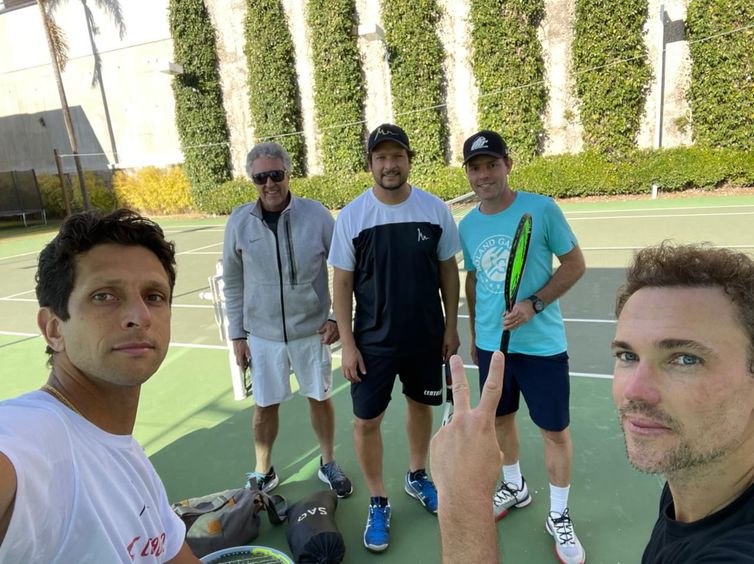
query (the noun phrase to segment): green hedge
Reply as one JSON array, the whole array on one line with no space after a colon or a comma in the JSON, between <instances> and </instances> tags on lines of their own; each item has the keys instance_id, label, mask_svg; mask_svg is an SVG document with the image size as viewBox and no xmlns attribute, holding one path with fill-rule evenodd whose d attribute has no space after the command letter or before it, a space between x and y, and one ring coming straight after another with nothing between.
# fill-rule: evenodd
<instances>
[{"instance_id":1,"label":"green hedge","mask_svg":"<svg viewBox=\"0 0 754 564\"><path fill-rule=\"evenodd\" d=\"M649 194L653 182L657 181L661 191L678 191L691 188L712 189L725 185L754 186L754 151L692 147L659 150L634 150L619 159L594 152L566 155L539 157L526 164L515 163L510 179L512 188L548 195L557 198L598 195ZM295 194L320 201L329 209L340 209L373 184L371 174L364 172L319 175L292 179L290 187ZM411 183L447 201L471 191L463 169L455 166L441 166L430 170L411 172ZM220 185L212 193L205 213L226 214L239 205L257 199L257 190L249 180L238 178ZM51 182L51 191L55 192L55 184Z\"/></svg>"},{"instance_id":2,"label":"green hedge","mask_svg":"<svg viewBox=\"0 0 754 564\"><path fill-rule=\"evenodd\" d=\"M254 129L254 136L257 141L273 140L286 147L292 159L294 177L305 174L305 145L302 130L303 121L299 104L299 91L295 65L294 46L288 26L288 21L280 0L248 0L245 22L245 51L248 67L248 85L251 119Z\"/></svg>"},{"instance_id":3,"label":"green hedge","mask_svg":"<svg viewBox=\"0 0 754 564\"><path fill-rule=\"evenodd\" d=\"M751 28L731 33L725 33L750 25L754 19L754 2L750 0L694 0L688 5L687 26L692 69L689 97L695 141L702 145L754 150L754 32ZM712 36L716 36L709 40L701 40Z\"/></svg>"},{"instance_id":4,"label":"green hedge","mask_svg":"<svg viewBox=\"0 0 754 564\"><path fill-rule=\"evenodd\" d=\"M652 183L656 181L661 191L678 191L692 188L711 189L726 184L754 186L754 152L694 147L657 150L632 151L619 160L593 152L586 152L576 155L563 155L541 158L524 167L514 168L510 178L511 186L517 189L532 191L558 198L593 195L637 194L650 192Z\"/></svg>"},{"instance_id":5,"label":"green hedge","mask_svg":"<svg viewBox=\"0 0 754 564\"><path fill-rule=\"evenodd\" d=\"M413 165L419 169L428 169L445 163L448 143L448 132L445 103L446 84L443 69L444 49L435 29L442 15L435 0L383 0L381 8L385 29L390 65L394 121L405 129L417 154Z\"/></svg>"},{"instance_id":6,"label":"green hedge","mask_svg":"<svg viewBox=\"0 0 754 564\"><path fill-rule=\"evenodd\" d=\"M231 178L231 166L228 128L223 104L215 45L215 34L208 13L202 0L169 0L169 22L173 45L175 62L183 66L184 72L173 79L173 88L176 104L176 124L184 156L184 167L192 188L194 202L203 210L208 194L219 184Z\"/></svg>"},{"instance_id":7,"label":"green hedge","mask_svg":"<svg viewBox=\"0 0 754 564\"><path fill-rule=\"evenodd\" d=\"M501 133L511 148L516 159L523 162L541 153L544 139L544 126L542 116L545 110L547 93L544 83L544 64L541 44L537 37L537 29L544 16L544 0L472 0L470 6L471 36L472 53L471 58L472 67L479 90L478 111L478 121L481 129L491 129Z\"/></svg>"},{"instance_id":8,"label":"green hedge","mask_svg":"<svg viewBox=\"0 0 754 564\"><path fill-rule=\"evenodd\" d=\"M618 157L635 148L651 75L651 71L643 35L643 28L647 20L648 0L576 0L576 15L573 46L573 68L576 91L580 101L580 117L584 130L584 145L596 151Z\"/></svg>"},{"instance_id":9,"label":"green hedge","mask_svg":"<svg viewBox=\"0 0 754 564\"><path fill-rule=\"evenodd\" d=\"M364 120L365 83L360 52L353 27L357 22L357 18L354 0L320 0L307 3L309 32L311 37L314 74L314 107L317 126L320 137L322 159L326 173L363 171L365 164L365 140L366 134Z\"/></svg>"}]
</instances>

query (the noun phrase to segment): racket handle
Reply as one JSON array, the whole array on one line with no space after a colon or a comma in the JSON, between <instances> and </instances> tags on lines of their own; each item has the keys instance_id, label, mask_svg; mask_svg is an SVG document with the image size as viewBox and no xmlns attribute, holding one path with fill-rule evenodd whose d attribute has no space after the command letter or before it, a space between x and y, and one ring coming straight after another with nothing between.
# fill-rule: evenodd
<instances>
[{"instance_id":1,"label":"racket handle","mask_svg":"<svg viewBox=\"0 0 754 564\"><path fill-rule=\"evenodd\" d=\"M510 338L510 331L508 330L503 330L501 341L500 350L502 352L507 355Z\"/></svg>"}]
</instances>

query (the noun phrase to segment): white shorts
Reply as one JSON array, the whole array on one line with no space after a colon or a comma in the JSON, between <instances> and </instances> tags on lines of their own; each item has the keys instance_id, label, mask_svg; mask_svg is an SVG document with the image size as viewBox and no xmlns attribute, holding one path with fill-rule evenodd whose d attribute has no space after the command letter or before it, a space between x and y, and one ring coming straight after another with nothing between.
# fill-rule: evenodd
<instances>
[{"instance_id":1,"label":"white shorts","mask_svg":"<svg viewBox=\"0 0 754 564\"><path fill-rule=\"evenodd\" d=\"M293 397L290 384L290 373L292 369L298 382L300 394L320 401L330 398L332 393L332 365L330 345L321 344L319 333L315 335L287 342L273 341L249 336L249 345L252 357L251 368L253 387L253 396L257 405L264 407L285 402Z\"/></svg>"}]
</instances>

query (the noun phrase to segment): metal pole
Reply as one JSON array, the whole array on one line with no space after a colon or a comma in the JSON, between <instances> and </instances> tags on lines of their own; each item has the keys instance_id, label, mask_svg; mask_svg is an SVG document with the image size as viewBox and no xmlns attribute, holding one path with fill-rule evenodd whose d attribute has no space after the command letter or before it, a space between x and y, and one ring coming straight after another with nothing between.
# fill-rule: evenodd
<instances>
[{"instance_id":1,"label":"metal pole","mask_svg":"<svg viewBox=\"0 0 754 564\"><path fill-rule=\"evenodd\" d=\"M71 209L67 191L65 185L60 158L57 149L53 149L54 157L57 169L60 182L64 205L65 211L65 217L71 216Z\"/></svg>"},{"instance_id":2,"label":"metal pole","mask_svg":"<svg viewBox=\"0 0 754 564\"><path fill-rule=\"evenodd\" d=\"M656 88L657 94L656 120L654 145L656 150L662 149L663 133L664 90L665 78L665 12L664 3L661 0L659 10L658 56L658 67ZM655 181L652 186L652 199L656 199L658 192L658 185Z\"/></svg>"},{"instance_id":3,"label":"metal pole","mask_svg":"<svg viewBox=\"0 0 754 564\"><path fill-rule=\"evenodd\" d=\"M665 14L664 3L661 1L659 14L660 22L658 38L658 65L659 71L657 74L657 107L656 118L655 141L655 148L661 148L663 139L663 122L664 100L664 91L666 68L665 45Z\"/></svg>"}]
</instances>

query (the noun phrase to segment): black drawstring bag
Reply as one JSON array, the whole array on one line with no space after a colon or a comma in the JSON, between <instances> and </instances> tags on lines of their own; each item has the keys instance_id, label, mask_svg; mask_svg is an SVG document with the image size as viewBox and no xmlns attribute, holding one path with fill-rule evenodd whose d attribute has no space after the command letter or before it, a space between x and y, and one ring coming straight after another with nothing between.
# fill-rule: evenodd
<instances>
[{"instance_id":1,"label":"black drawstring bag","mask_svg":"<svg viewBox=\"0 0 754 564\"><path fill-rule=\"evenodd\" d=\"M297 502L287 509L288 521L287 539L296 564L340 564L345 556L345 546L343 538L336 525L334 516L337 505L337 497L333 491L321 491Z\"/></svg>"}]
</instances>

